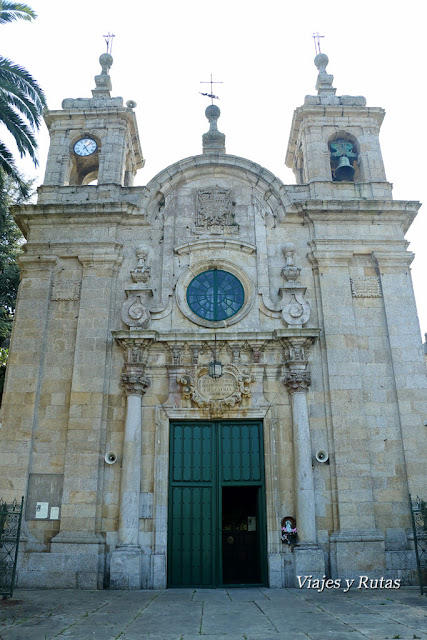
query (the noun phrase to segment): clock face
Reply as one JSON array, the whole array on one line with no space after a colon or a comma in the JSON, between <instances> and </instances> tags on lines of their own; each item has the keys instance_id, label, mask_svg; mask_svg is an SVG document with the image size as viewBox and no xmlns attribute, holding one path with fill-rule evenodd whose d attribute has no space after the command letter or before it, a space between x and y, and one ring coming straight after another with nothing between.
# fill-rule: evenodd
<instances>
[{"instance_id":1,"label":"clock face","mask_svg":"<svg viewBox=\"0 0 427 640\"><path fill-rule=\"evenodd\" d=\"M86 137L77 141L74 146L74 150L77 155L82 156L88 156L94 153L97 149L97 145L96 141L90 138Z\"/></svg>"}]
</instances>

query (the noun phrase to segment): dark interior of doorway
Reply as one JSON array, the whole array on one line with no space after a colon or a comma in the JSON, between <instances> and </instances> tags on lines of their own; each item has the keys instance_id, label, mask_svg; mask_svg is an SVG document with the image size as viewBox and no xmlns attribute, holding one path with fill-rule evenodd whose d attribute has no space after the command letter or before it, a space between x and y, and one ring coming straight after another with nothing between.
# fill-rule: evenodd
<instances>
[{"instance_id":1,"label":"dark interior of doorway","mask_svg":"<svg viewBox=\"0 0 427 640\"><path fill-rule=\"evenodd\" d=\"M222 554L223 584L252 584L261 582L260 544L259 533L258 492L260 487L252 486L227 486L222 488Z\"/></svg>"}]
</instances>

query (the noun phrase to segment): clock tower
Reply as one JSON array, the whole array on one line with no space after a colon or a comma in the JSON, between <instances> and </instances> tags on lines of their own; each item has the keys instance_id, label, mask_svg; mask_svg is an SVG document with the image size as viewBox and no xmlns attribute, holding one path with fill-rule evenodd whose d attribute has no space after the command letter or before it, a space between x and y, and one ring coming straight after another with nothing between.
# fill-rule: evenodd
<instances>
[{"instance_id":1,"label":"clock tower","mask_svg":"<svg viewBox=\"0 0 427 640\"><path fill-rule=\"evenodd\" d=\"M122 186L132 186L135 172L145 165L140 144L136 119L133 110L136 105L135 101L128 101L124 107L122 97L111 98L111 82L109 70L114 60L109 53L100 55L101 73L95 77L96 88L92 91L93 98L64 99L61 110L49 111L44 116L51 138L51 143L47 163L44 185L55 186L66 186L96 184L114 184Z\"/></svg>"}]
</instances>

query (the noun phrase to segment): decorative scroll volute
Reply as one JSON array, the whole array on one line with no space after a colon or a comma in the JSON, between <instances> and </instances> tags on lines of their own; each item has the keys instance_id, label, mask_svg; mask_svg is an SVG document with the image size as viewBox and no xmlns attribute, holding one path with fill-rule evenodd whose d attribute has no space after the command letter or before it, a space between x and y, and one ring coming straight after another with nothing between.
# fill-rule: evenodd
<instances>
[{"instance_id":1,"label":"decorative scroll volute","mask_svg":"<svg viewBox=\"0 0 427 640\"><path fill-rule=\"evenodd\" d=\"M263 295L262 299L261 310L264 314L270 317L281 318L283 322L286 326L297 327L301 327L308 322L311 313L310 304L305 298L306 289L302 284L297 281L300 275L301 269L295 265L294 257L295 249L293 243L289 242L283 246L282 250L285 257L285 265L282 270L282 275L285 281L284 285L279 290L278 302L274 302L268 296Z\"/></svg>"}]
</instances>

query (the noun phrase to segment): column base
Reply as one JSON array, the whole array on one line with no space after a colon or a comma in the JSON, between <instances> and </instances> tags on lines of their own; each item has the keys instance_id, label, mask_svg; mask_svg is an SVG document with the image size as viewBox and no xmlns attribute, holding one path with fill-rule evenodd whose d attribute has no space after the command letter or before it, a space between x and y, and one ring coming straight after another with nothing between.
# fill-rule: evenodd
<instances>
[{"instance_id":1,"label":"column base","mask_svg":"<svg viewBox=\"0 0 427 640\"><path fill-rule=\"evenodd\" d=\"M344 579L356 579L363 575L374 578L385 576L386 564L385 544L383 532L376 530L342 530L344 531L333 532L330 537L331 547L331 561L332 577L338 577Z\"/></svg>"},{"instance_id":2,"label":"column base","mask_svg":"<svg viewBox=\"0 0 427 640\"><path fill-rule=\"evenodd\" d=\"M141 556L142 552L139 546L129 546L125 547L118 547L112 551L110 565L110 588L115 589L132 590L141 589L142 585Z\"/></svg>"},{"instance_id":3,"label":"column base","mask_svg":"<svg viewBox=\"0 0 427 640\"><path fill-rule=\"evenodd\" d=\"M308 544L301 543L294 547L293 553L294 563L295 586L297 589L300 585L298 578L299 577L303 582L305 577L309 576L313 579L323 579L325 575L325 559L323 550L316 545L307 543Z\"/></svg>"},{"instance_id":4,"label":"column base","mask_svg":"<svg viewBox=\"0 0 427 640\"><path fill-rule=\"evenodd\" d=\"M19 587L36 588L60 588L103 589L105 542L100 534L88 532L59 532L51 541L51 548L50 553L42 552L25 552L21 555L18 573L18 579L17 583Z\"/></svg>"}]
</instances>

